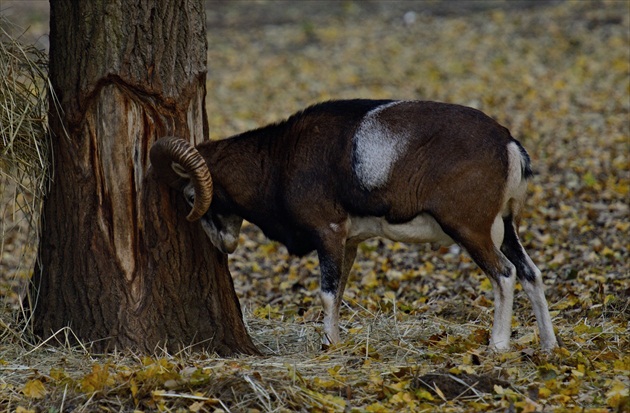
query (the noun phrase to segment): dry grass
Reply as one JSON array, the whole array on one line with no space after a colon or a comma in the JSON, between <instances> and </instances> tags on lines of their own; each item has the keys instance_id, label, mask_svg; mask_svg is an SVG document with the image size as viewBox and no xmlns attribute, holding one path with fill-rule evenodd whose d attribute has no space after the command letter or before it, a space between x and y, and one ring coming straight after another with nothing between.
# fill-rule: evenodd
<instances>
[{"instance_id":1,"label":"dry grass","mask_svg":"<svg viewBox=\"0 0 630 413\"><path fill-rule=\"evenodd\" d=\"M540 398L537 392L545 388L540 375L575 371L586 353L620 352L629 343L621 331L603 333L610 342L603 349L596 337L576 351L574 341L567 343L574 349L548 356L529 350L530 346L516 345L522 350L500 355L488 353L483 345L469 343L468 336L481 326L474 324L459 324L436 316L399 321L391 314L374 314L354 309L353 316L364 321L343 323L351 331L346 342L326 352L319 351L320 338L316 324L287 323L281 320L265 320L250 314L246 316L254 341L268 355L261 357L220 358L210 354L186 351L174 355L158 349L151 357L135 354L96 355L84 348L42 345L34 347L20 340L19 332L10 336L13 346L4 346L1 352L0 402L9 412L20 406L36 411L212 411L251 412L306 411L415 411L438 412L481 411L581 411L604 412L609 409L579 409ZM460 385L471 390L461 395L448 393L449 381L461 381ZM586 407L593 403L574 393L574 403ZM572 328L564 326L558 332L563 338L573 335ZM502 384L500 389L484 387L482 380ZM446 332L447 341L432 341L431 336ZM582 390L597 395L601 388L583 386ZM59 332L59 341L63 343L66 332ZM481 380L463 382L468 376ZM423 380L429 377L433 377L432 385ZM41 394L38 386L28 384L41 383ZM471 346L463 352L461 347Z\"/></svg>"},{"instance_id":2,"label":"dry grass","mask_svg":"<svg viewBox=\"0 0 630 413\"><path fill-rule=\"evenodd\" d=\"M3 295L9 295L15 303L16 295L20 295L24 281L29 279L34 261L34 250L38 237L38 226L39 214L48 182L48 156L49 149L47 123L48 100L50 87L47 75L47 54L31 45L24 45L6 30L17 31L0 15L0 197L3 201L0 210L0 273L2 273Z\"/></svg>"}]
</instances>

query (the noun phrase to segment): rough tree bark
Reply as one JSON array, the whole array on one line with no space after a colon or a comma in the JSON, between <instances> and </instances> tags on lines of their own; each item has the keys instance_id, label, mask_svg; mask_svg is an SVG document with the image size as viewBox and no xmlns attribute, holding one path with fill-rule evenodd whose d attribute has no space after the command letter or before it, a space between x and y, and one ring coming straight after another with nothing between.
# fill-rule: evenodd
<instances>
[{"instance_id":1,"label":"rough tree bark","mask_svg":"<svg viewBox=\"0 0 630 413\"><path fill-rule=\"evenodd\" d=\"M125 348L147 351L165 347L172 349L195 345L225 355L257 352L246 331L225 256L212 247L198 223L189 224L185 218L188 209L179 197L155 181L149 168L148 149L157 138L168 135L188 137L195 145L208 137L205 103L205 82L207 51L204 4L203 0L93 0L87 1L51 0L50 53L50 78L62 109L61 116L52 115L54 177L44 205L40 245L31 297L34 306L34 332L45 339L68 325L80 340L92 343L98 351Z\"/></svg>"}]
</instances>

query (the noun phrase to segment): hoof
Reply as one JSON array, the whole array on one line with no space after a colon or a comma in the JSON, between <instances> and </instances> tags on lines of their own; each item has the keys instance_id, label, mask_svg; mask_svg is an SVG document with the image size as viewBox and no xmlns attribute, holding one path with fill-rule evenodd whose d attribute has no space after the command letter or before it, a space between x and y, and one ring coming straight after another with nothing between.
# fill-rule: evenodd
<instances>
[{"instance_id":1,"label":"hoof","mask_svg":"<svg viewBox=\"0 0 630 413\"><path fill-rule=\"evenodd\" d=\"M490 343L489 346L490 351L494 353L504 353L509 352L510 348L509 344L502 343L498 345L494 343Z\"/></svg>"}]
</instances>

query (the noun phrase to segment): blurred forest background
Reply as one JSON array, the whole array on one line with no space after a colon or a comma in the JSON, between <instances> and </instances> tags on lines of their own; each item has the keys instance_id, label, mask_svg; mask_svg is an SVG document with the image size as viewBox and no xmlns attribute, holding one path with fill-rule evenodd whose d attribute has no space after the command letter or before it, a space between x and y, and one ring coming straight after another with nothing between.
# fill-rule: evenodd
<instances>
[{"instance_id":1,"label":"blurred forest background","mask_svg":"<svg viewBox=\"0 0 630 413\"><path fill-rule=\"evenodd\" d=\"M207 1L208 56L207 105L211 138L218 139L281 119L310 104L327 99L364 97L447 101L477 107L508 127L530 152L535 170L521 232L526 248L545 276L551 313L565 348L549 357L539 354L533 314L522 292L515 299L514 351L497 357L484 349L492 318L491 285L464 252L375 240L363 244L351 275L342 311L343 345L324 354L319 351L318 263L314 255L300 259L289 257L281 245L267 241L251 224L244 228L239 248L230 258L230 267L249 329L258 347L270 356L262 359L221 360L211 355L156 355L152 357L99 357L86 350L34 348L20 339L15 319L24 285L31 276L37 233L29 229L30 217L13 208L21 187L1 171L1 215L0 296L2 300L2 341L0 345L0 405L35 410L64 403L77 409L170 410L335 411L533 411L602 412L629 410L630 338L629 204L630 174L630 4L625 1ZM2 1L0 12L13 25L10 32L46 51L49 3L41 1ZM486 388L469 383L453 396L418 379L429 373L503 380Z\"/></svg>"}]
</instances>

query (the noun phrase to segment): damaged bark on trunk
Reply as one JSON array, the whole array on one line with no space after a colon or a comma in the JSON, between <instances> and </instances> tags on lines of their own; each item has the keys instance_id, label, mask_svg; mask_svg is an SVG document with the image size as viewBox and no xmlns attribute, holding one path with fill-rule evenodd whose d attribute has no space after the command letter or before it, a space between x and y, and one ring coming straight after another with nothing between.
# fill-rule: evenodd
<instances>
[{"instance_id":1,"label":"damaged bark on trunk","mask_svg":"<svg viewBox=\"0 0 630 413\"><path fill-rule=\"evenodd\" d=\"M53 178L42 215L42 234L29 304L34 307L34 332L44 339L69 326L80 341L92 343L98 351L127 348L144 351L166 348L173 350L191 346L217 352L223 355L257 352L243 324L241 311L227 266L227 259L213 247L198 224L186 222L187 208L183 199L153 179L147 152L156 139L169 135L184 137L197 144L208 138L208 130L205 107L206 43L204 2L200 0L83 1L53 0L51 4L50 61L50 78L62 111L56 114L51 103L50 127L53 133Z\"/></svg>"}]
</instances>

